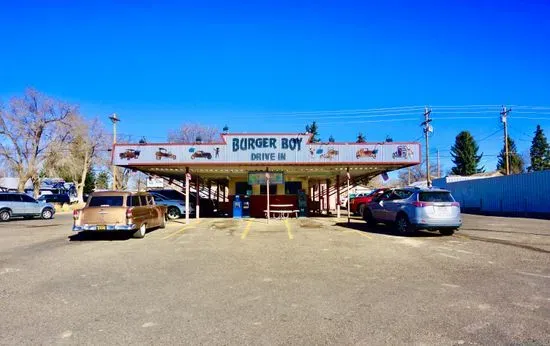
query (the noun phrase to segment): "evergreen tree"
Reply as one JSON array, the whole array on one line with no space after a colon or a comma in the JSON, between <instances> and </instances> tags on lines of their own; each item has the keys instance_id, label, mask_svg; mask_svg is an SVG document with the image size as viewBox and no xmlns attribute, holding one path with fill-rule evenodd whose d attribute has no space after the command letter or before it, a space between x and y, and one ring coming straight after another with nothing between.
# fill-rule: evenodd
<instances>
[{"instance_id":1,"label":"evergreen tree","mask_svg":"<svg viewBox=\"0 0 550 346\"><path fill-rule=\"evenodd\" d=\"M311 142L316 143L320 142L320 140L318 132L318 127L315 121L313 121L311 125L306 125L306 132L312 134L311 141Z\"/></svg>"},{"instance_id":2,"label":"evergreen tree","mask_svg":"<svg viewBox=\"0 0 550 346\"><path fill-rule=\"evenodd\" d=\"M477 155L479 148L471 134L467 131L462 131L455 137L455 143L451 148L452 161L456 165L452 169L452 174L465 176L472 175L477 173L484 172L484 167L479 168L479 162L481 161L482 155Z\"/></svg>"},{"instance_id":3,"label":"evergreen tree","mask_svg":"<svg viewBox=\"0 0 550 346\"><path fill-rule=\"evenodd\" d=\"M530 150L530 154L531 166L529 167L529 171L539 171L543 170L550 169L550 146L539 124L537 126Z\"/></svg>"},{"instance_id":4,"label":"evergreen tree","mask_svg":"<svg viewBox=\"0 0 550 346\"><path fill-rule=\"evenodd\" d=\"M365 143L366 141L366 140L363 134L361 133L363 132L360 132L357 137L356 143Z\"/></svg>"},{"instance_id":5,"label":"evergreen tree","mask_svg":"<svg viewBox=\"0 0 550 346\"><path fill-rule=\"evenodd\" d=\"M94 191L95 187L95 183L96 179L95 174L93 171L94 170L89 170L86 175L83 189L83 193L85 194L89 194Z\"/></svg>"},{"instance_id":6,"label":"evergreen tree","mask_svg":"<svg viewBox=\"0 0 550 346\"><path fill-rule=\"evenodd\" d=\"M507 141L508 139L509 162L509 166L510 174L518 174L524 172L524 162L520 155L517 153L517 149L514 141L508 136ZM503 174L506 174L506 149L504 145L498 157L497 170Z\"/></svg>"},{"instance_id":7,"label":"evergreen tree","mask_svg":"<svg viewBox=\"0 0 550 346\"><path fill-rule=\"evenodd\" d=\"M107 172L103 171L99 172L95 180L95 188L97 189L104 190L109 188L109 175Z\"/></svg>"},{"instance_id":8,"label":"evergreen tree","mask_svg":"<svg viewBox=\"0 0 550 346\"><path fill-rule=\"evenodd\" d=\"M329 143L334 143L335 141L334 137L331 135L330 136L328 140Z\"/></svg>"}]
</instances>

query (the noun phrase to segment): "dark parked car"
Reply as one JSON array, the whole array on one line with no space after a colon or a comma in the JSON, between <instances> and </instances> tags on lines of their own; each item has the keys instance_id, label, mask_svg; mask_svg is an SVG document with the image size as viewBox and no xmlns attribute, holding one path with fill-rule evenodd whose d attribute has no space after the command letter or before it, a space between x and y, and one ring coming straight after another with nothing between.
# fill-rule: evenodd
<instances>
[{"instance_id":1,"label":"dark parked car","mask_svg":"<svg viewBox=\"0 0 550 346\"><path fill-rule=\"evenodd\" d=\"M48 203L57 203L62 205L63 204L71 204L69 195L65 194L49 194L47 195L43 195L38 198L38 201L40 201Z\"/></svg>"}]
</instances>

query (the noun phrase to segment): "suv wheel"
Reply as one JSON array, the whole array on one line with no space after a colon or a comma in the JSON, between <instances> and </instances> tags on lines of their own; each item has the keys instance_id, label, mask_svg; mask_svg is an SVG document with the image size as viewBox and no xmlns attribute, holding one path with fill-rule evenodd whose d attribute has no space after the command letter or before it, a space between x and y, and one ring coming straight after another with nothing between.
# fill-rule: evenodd
<instances>
[{"instance_id":1,"label":"suv wheel","mask_svg":"<svg viewBox=\"0 0 550 346\"><path fill-rule=\"evenodd\" d=\"M358 214L362 217L363 217L365 210L365 206L364 204L360 204L358 207Z\"/></svg>"},{"instance_id":2,"label":"suv wheel","mask_svg":"<svg viewBox=\"0 0 550 346\"><path fill-rule=\"evenodd\" d=\"M395 227L397 231L400 235L407 235L411 234L413 230L407 217L405 214L399 214L397 217L395 224Z\"/></svg>"},{"instance_id":3,"label":"suv wheel","mask_svg":"<svg viewBox=\"0 0 550 346\"><path fill-rule=\"evenodd\" d=\"M363 215L362 215L368 227L374 227L376 223L370 210L369 209L365 209L367 210L364 210Z\"/></svg>"},{"instance_id":4,"label":"suv wheel","mask_svg":"<svg viewBox=\"0 0 550 346\"><path fill-rule=\"evenodd\" d=\"M50 208L46 208L42 211L41 216L44 219L51 219L53 216L53 212Z\"/></svg>"},{"instance_id":5,"label":"suv wheel","mask_svg":"<svg viewBox=\"0 0 550 346\"><path fill-rule=\"evenodd\" d=\"M0 212L0 220L5 222L10 220L11 214L9 211L10 210L3 210L1 211Z\"/></svg>"}]
</instances>

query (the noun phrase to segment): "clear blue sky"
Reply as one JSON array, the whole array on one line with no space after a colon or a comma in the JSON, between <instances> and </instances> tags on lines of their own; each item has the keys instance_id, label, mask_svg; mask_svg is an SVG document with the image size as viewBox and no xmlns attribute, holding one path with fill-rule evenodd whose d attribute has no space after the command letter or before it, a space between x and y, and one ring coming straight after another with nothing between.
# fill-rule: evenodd
<instances>
[{"instance_id":1,"label":"clear blue sky","mask_svg":"<svg viewBox=\"0 0 550 346\"><path fill-rule=\"evenodd\" d=\"M309 120L321 121L320 132L325 141L331 133L339 141L352 141L360 130L370 140L383 140L388 133L396 140L416 140L420 135L421 109L391 111L395 116L371 117L385 113L337 113L338 119L324 111L432 105L435 133L430 142L441 151L446 169L451 168L447 152L459 130L468 129L480 140L499 129L498 107L474 107L467 112L458 108L447 109L442 106L489 105L514 105L548 107L540 109L519 106L510 117L510 132L522 153L527 149L536 124L540 123L550 136L550 19L550 1L439 1L385 1L376 5L358 1L258 1L239 4L235 1L155 2L132 5L103 2L81 5L60 1L48 6L43 1L12 2L3 5L0 15L0 97L5 100L30 85L48 94L80 104L83 112L90 117L99 116L106 120L108 113L117 112L122 119L120 132L154 141L164 141L168 130L184 122L199 122L222 127L227 123L232 132L259 131L286 132L302 131ZM490 155L497 154L502 145L500 133L480 142L481 150ZM487 169L494 169L496 157L486 156ZM291 112L315 112L307 115L292 115Z\"/></svg>"}]
</instances>

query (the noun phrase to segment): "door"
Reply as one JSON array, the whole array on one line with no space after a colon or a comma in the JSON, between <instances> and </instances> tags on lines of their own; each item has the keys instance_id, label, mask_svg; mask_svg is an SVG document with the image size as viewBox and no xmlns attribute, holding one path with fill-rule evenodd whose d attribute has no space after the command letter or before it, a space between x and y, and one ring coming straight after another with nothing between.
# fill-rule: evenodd
<instances>
[{"instance_id":1,"label":"door","mask_svg":"<svg viewBox=\"0 0 550 346\"><path fill-rule=\"evenodd\" d=\"M396 220L397 214L401 209L404 204L406 199L407 199L412 195L412 191L402 190L394 190L392 194L389 197L387 202L385 202L385 214L386 220L392 222Z\"/></svg>"},{"instance_id":2,"label":"door","mask_svg":"<svg viewBox=\"0 0 550 346\"><path fill-rule=\"evenodd\" d=\"M7 203L10 208L12 211L12 215L20 215L25 214L25 206L22 200L21 195L22 194L9 194L8 201Z\"/></svg>"},{"instance_id":3,"label":"door","mask_svg":"<svg viewBox=\"0 0 550 346\"><path fill-rule=\"evenodd\" d=\"M373 199L373 200L369 205L369 207L372 213L373 217L377 220L385 220L385 212L384 207L387 199L391 195L392 191L387 191L381 195Z\"/></svg>"},{"instance_id":4,"label":"door","mask_svg":"<svg viewBox=\"0 0 550 346\"><path fill-rule=\"evenodd\" d=\"M22 204L24 204L25 214L40 214L40 211L41 212L39 203L33 198L25 194L20 194L21 198L23 202Z\"/></svg>"}]
</instances>

